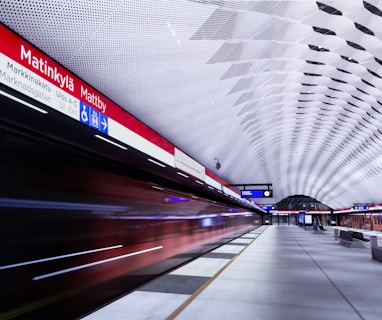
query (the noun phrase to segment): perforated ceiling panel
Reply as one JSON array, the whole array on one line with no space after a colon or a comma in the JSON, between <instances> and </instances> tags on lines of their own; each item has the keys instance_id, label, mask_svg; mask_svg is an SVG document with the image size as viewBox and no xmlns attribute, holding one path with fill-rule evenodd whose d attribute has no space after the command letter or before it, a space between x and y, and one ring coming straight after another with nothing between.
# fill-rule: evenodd
<instances>
[{"instance_id":1,"label":"perforated ceiling panel","mask_svg":"<svg viewBox=\"0 0 382 320\"><path fill-rule=\"evenodd\" d=\"M232 184L259 183L273 183L274 203L294 194L311 196L333 208L350 207L355 202L382 202L382 108L382 1L225 1L147 0L143 1L26 0L0 2L0 20L17 32L196 159ZM213 167L217 156L222 164L219 172Z\"/></svg>"}]
</instances>

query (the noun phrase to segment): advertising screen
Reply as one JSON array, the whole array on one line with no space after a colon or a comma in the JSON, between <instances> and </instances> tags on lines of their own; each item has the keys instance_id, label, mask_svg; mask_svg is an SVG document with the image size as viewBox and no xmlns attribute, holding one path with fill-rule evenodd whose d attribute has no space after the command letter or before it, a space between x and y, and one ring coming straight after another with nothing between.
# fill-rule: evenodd
<instances>
[{"instance_id":1,"label":"advertising screen","mask_svg":"<svg viewBox=\"0 0 382 320\"><path fill-rule=\"evenodd\" d=\"M305 224L312 224L312 215L308 214L305 214Z\"/></svg>"}]
</instances>

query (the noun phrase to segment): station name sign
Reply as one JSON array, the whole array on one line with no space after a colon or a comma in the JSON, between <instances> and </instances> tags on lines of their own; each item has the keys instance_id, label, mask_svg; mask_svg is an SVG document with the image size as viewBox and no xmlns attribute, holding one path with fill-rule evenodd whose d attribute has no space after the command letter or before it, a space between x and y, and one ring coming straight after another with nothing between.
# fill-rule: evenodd
<instances>
[{"instance_id":1,"label":"station name sign","mask_svg":"<svg viewBox=\"0 0 382 320\"><path fill-rule=\"evenodd\" d=\"M47 59L42 58L35 55L31 48L26 48L24 44L20 44L20 62L25 61L26 64L33 68L36 72L41 74L48 78L52 82L57 84L61 89L65 89L74 92L74 81L72 77L68 73L64 74L61 70L59 70L57 66L53 66L49 64Z\"/></svg>"},{"instance_id":2,"label":"station name sign","mask_svg":"<svg viewBox=\"0 0 382 320\"><path fill-rule=\"evenodd\" d=\"M148 127L119 106L37 48L0 23L0 83L57 111L120 141L133 135L135 139L127 141L128 145L132 142L132 146L140 148L143 144L141 138L146 140L144 153L148 153L146 149L158 148L163 151L156 152L162 162L173 164L174 145Z\"/></svg>"}]
</instances>

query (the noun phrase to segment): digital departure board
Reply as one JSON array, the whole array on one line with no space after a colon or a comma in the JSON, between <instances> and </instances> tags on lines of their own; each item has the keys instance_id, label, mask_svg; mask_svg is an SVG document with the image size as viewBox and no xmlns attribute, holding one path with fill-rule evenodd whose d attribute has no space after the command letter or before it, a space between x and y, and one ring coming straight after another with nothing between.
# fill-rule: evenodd
<instances>
[{"instance_id":1,"label":"digital departure board","mask_svg":"<svg viewBox=\"0 0 382 320\"><path fill-rule=\"evenodd\" d=\"M241 197L244 198L269 198L273 197L273 192L272 190L254 189L256 190L251 189L253 190L241 190Z\"/></svg>"}]
</instances>

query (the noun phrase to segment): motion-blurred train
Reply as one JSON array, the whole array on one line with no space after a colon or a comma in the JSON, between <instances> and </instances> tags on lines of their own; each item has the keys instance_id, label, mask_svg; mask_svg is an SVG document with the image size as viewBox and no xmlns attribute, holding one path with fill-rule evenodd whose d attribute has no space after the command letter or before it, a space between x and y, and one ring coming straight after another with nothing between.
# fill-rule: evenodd
<instances>
[{"instance_id":1,"label":"motion-blurred train","mask_svg":"<svg viewBox=\"0 0 382 320\"><path fill-rule=\"evenodd\" d=\"M2 151L0 159L0 253L0 319L71 319L76 318L134 289L153 278L202 254L252 229L261 223L261 217L256 213L215 200L204 198L199 194L177 191L148 178L132 179L126 168L93 156L86 156L72 149L40 142L6 130L0 130L0 146ZM141 175L137 170L135 177Z\"/></svg>"}]
</instances>

